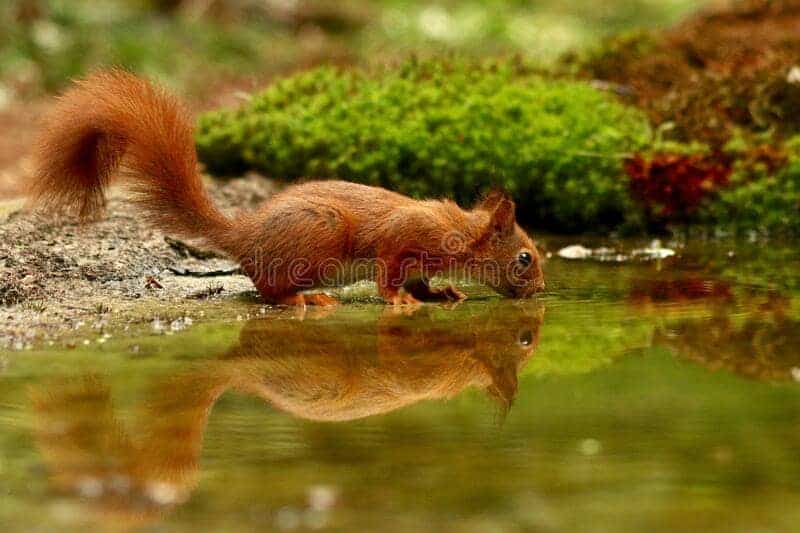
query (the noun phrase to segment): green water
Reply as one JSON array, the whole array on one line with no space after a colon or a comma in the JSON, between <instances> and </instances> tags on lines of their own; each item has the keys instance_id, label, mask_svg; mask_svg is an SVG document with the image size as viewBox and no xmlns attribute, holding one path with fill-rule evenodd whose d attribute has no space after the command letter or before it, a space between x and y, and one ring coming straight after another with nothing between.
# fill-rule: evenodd
<instances>
[{"instance_id":1,"label":"green water","mask_svg":"<svg viewBox=\"0 0 800 533\"><path fill-rule=\"evenodd\" d=\"M682 250L678 258L649 263L605 264L550 259L546 265L548 293L532 301L514 302L471 291L472 299L454 308L433 305L402 314L377 304L345 304L332 312L267 310L243 301L241 310L258 318L224 323L204 320L170 336L113 337L105 343L69 349L55 347L0 354L0 527L1 531L98 530L190 531L312 530L361 531L672 531L676 530L793 531L800 516L800 253L769 245L729 246L701 243ZM563 243L549 239L551 250Z\"/></svg>"}]
</instances>

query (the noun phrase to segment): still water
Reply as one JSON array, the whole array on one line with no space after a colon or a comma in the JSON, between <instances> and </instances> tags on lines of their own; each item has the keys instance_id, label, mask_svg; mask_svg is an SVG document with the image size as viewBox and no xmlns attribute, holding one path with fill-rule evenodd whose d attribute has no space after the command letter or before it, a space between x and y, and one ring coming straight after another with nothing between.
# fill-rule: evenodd
<instances>
[{"instance_id":1,"label":"still water","mask_svg":"<svg viewBox=\"0 0 800 533\"><path fill-rule=\"evenodd\" d=\"M513 302L468 289L472 299L455 307L427 305L416 311L396 312L379 304L355 303L328 310L257 312L257 304L242 302L258 318L222 323L207 319L171 336L114 337L105 344L66 350L58 347L0 354L0 528L4 531L142 530L147 531L552 531L797 530L800 515L800 255L788 247L700 243L667 260L601 263L553 258L546 263L548 293L532 301ZM561 242L552 238L546 243L555 251Z\"/></svg>"}]
</instances>

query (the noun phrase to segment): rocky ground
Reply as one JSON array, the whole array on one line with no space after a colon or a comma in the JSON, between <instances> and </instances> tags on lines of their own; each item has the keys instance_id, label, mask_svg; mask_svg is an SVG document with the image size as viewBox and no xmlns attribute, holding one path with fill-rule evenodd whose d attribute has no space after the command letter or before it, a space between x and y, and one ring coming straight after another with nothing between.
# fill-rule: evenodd
<instances>
[{"instance_id":1,"label":"rocky ground","mask_svg":"<svg viewBox=\"0 0 800 533\"><path fill-rule=\"evenodd\" d=\"M47 341L82 342L103 342L110 332L139 326L168 331L178 329L201 316L216 315L234 318L241 312L257 312L262 307L248 278L235 272L236 265L189 243L176 240L142 224L139 215L126 199L124 190L112 190L107 214L99 221L83 226L71 219L57 219L46 214L37 216L25 210L22 199L0 200L0 348L21 349ZM273 192L274 185L264 178L252 176L223 183L208 181L209 190L220 206L231 212L259 204Z\"/></svg>"}]
</instances>

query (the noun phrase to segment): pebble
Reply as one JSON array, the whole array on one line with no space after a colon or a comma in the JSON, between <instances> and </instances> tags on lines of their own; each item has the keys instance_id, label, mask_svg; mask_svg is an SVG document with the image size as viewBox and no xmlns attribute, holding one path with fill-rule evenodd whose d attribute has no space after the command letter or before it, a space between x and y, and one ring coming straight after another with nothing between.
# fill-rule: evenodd
<instances>
[{"instance_id":1,"label":"pebble","mask_svg":"<svg viewBox=\"0 0 800 533\"><path fill-rule=\"evenodd\" d=\"M572 245L561 249L556 253L559 257L567 259L586 259L592 256L592 250L581 245Z\"/></svg>"}]
</instances>

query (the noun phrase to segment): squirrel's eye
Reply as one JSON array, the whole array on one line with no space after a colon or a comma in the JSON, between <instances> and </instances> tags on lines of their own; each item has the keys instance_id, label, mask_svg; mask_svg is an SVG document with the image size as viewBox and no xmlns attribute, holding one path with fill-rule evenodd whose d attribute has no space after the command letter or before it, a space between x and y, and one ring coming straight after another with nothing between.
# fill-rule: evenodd
<instances>
[{"instance_id":1,"label":"squirrel's eye","mask_svg":"<svg viewBox=\"0 0 800 533\"><path fill-rule=\"evenodd\" d=\"M533 340L533 333L529 330L524 330L519 333L518 341L520 345L524 346L528 346L532 344Z\"/></svg>"},{"instance_id":2,"label":"squirrel's eye","mask_svg":"<svg viewBox=\"0 0 800 533\"><path fill-rule=\"evenodd\" d=\"M518 256L518 262L524 266L529 266L532 262L532 257L530 253L528 252L521 252Z\"/></svg>"}]
</instances>

